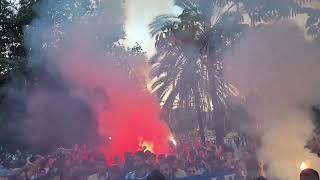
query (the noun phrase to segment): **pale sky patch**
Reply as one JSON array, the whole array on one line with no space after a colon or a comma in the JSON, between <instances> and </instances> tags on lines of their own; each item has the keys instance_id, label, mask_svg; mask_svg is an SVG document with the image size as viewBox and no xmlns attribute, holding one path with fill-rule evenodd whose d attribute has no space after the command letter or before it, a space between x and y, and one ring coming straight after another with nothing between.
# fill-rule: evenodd
<instances>
[{"instance_id":1,"label":"pale sky patch","mask_svg":"<svg viewBox=\"0 0 320 180\"><path fill-rule=\"evenodd\" d=\"M179 9L175 8L173 0L126 0L126 16L125 29L127 37L126 44L129 46L133 46L137 41L147 53L149 57L155 52L154 43L154 39L150 35L150 31L148 26L156 16L163 14L167 14L178 13Z\"/></svg>"}]
</instances>

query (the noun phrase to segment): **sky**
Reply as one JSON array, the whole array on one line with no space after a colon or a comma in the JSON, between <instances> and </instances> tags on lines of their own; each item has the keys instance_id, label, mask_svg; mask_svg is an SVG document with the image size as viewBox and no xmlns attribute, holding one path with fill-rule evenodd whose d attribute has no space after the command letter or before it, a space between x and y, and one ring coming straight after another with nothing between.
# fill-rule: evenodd
<instances>
[{"instance_id":1,"label":"sky","mask_svg":"<svg viewBox=\"0 0 320 180\"><path fill-rule=\"evenodd\" d=\"M150 36L149 30L148 26L156 16L163 14L179 14L179 10L174 4L173 0L126 0L126 17L125 28L127 37L126 44L130 46L134 45L136 42L139 43L146 52L149 57L155 52L154 45L154 40Z\"/></svg>"}]
</instances>

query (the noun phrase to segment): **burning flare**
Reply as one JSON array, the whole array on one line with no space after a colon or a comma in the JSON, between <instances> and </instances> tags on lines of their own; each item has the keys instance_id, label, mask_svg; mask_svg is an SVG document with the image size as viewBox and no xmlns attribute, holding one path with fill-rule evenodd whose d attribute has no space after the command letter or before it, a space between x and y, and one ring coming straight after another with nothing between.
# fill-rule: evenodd
<instances>
[{"instance_id":1,"label":"burning flare","mask_svg":"<svg viewBox=\"0 0 320 180\"><path fill-rule=\"evenodd\" d=\"M173 136L172 137L171 135L170 140L173 144L175 147L177 144L177 143Z\"/></svg>"},{"instance_id":2,"label":"burning flare","mask_svg":"<svg viewBox=\"0 0 320 180\"><path fill-rule=\"evenodd\" d=\"M303 160L300 166L300 170L302 171L308 168L308 166Z\"/></svg>"},{"instance_id":3,"label":"burning flare","mask_svg":"<svg viewBox=\"0 0 320 180\"><path fill-rule=\"evenodd\" d=\"M143 150L144 152L149 151L153 153L154 153L153 147L153 143L151 142L143 141L143 142L140 146Z\"/></svg>"}]
</instances>

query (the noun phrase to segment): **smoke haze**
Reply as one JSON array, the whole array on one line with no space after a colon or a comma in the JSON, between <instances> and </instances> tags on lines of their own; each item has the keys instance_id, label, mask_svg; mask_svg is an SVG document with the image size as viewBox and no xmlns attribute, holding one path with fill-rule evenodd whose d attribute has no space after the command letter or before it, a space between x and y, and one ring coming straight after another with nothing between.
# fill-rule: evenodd
<instances>
[{"instance_id":1,"label":"smoke haze","mask_svg":"<svg viewBox=\"0 0 320 180\"><path fill-rule=\"evenodd\" d=\"M46 145L45 141L57 141L52 146L76 143L96 143L109 160L116 155L123 155L125 151L133 152L139 149L143 142L147 142L153 145L153 150L157 153L167 153L170 132L167 126L160 119L160 107L155 98L146 90L144 81L140 79L138 73L133 73L145 65L145 57L136 55L130 55L119 45L118 40L125 35L122 28L124 20L124 13L122 1L108 0L95 1L85 0L60 0L56 1L44 1L35 7L39 17L25 28L25 44L30 51L29 62L32 67L48 72L50 78L43 78L41 85L24 99L27 105L27 110L29 117L17 131L22 141L28 142L26 146L32 146L36 149L41 145ZM73 141L71 137L76 137L79 141Z\"/></svg>"},{"instance_id":2,"label":"smoke haze","mask_svg":"<svg viewBox=\"0 0 320 180\"><path fill-rule=\"evenodd\" d=\"M269 166L267 173L271 179L281 179L279 180L298 179L300 171L299 169L301 161L306 161L311 167L319 170L320 166L319 158L312 154L304 147L312 135L314 127L310 110L311 105L316 103L320 96L320 80L317 74L319 72L320 64L319 60L320 54L318 45L306 42L302 31L289 21L266 27L250 30L240 42L235 49L228 52L225 57L226 69L226 78L233 83L245 94L249 97L255 95L256 99L248 102L249 111L254 115L262 128L258 132L262 137L262 146L257 155Z\"/></svg>"},{"instance_id":3,"label":"smoke haze","mask_svg":"<svg viewBox=\"0 0 320 180\"><path fill-rule=\"evenodd\" d=\"M52 1L48 0L35 7L40 16L33 21L31 25L25 28L25 43L30 51L29 62L32 67L43 69L49 72L48 76L40 76L41 87L33 87L34 91L28 93L22 92L11 92L16 99L25 103L27 114L23 123L18 127L12 127L18 134L18 138L37 149L42 145L46 146L51 140L56 142L51 146L74 143L91 142L99 144L103 153L109 158L115 155L121 155L126 151L135 151L143 141L153 144L155 152L164 153L168 151L167 142L170 132L167 126L160 121L160 108L155 98L146 91L139 79L132 77L130 71L126 68L119 68L120 59L124 60L125 64L135 68L139 68L145 65L145 57L137 56L133 57L122 54L121 50L114 48L119 38L123 36L123 24L129 38L127 43L132 45L137 41L143 45L149 53L153 51L153 42L150 37L145 37L149 34L148 25L154 17L160 14L173 12L173 0L127 0L124 10L121 0L60 0ZM287 21L272 26L254 29L247 32L245 36L236 47L225 55L226 70L225 75L227 79L247 95L256 94L258 99L249 102L248 107L250 112L254 114L259 123L260 128L258 133L262 136L262 146L258 153L259 157L270 166L266 173L274 179L286 180L297 179L301 162L305 161L313 168L320 170L320 164L317 157L304 148L306 142L311 138L314 127L309 110L310 106L318 102L320 95L320 80L318 76L320 67L319 57L320 57L319 45L306 42L302 31L291 22Z\"/></svg>"}]
</instances>

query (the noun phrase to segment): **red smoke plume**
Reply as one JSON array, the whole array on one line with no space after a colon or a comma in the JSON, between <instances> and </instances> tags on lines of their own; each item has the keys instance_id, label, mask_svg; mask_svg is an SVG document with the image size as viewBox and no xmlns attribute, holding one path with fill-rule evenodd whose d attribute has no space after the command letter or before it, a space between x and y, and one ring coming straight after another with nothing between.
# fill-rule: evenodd
<instances>
[{"instance_id":1,"label":"red smoke plume","mask_svg":"<svg viewBox=\"0 0 320 180\"><path fill-rule=\"evenodd\" d=\"M102 57L97 57L93 53L89 53L84 50L80 51L76 47L75 50L68 51L59 62L62 73L65 78L69 80L75 90L74 94L79 97L84 99L94 110L99 125L98 129L99 133L104 140L101 146L102 151L110 161L116 155L122 156L126 152L134 152L141 149L140 145L144 142L153 144L153 151L156 153L168 153L169 150L168 145L170 133L169 129L165 123L160 120L160 107L155 98L147 91L142 91L137 80L128 78L128 73L121 71L110 63L110 58Z\"/></svg>"}]
</instances>

